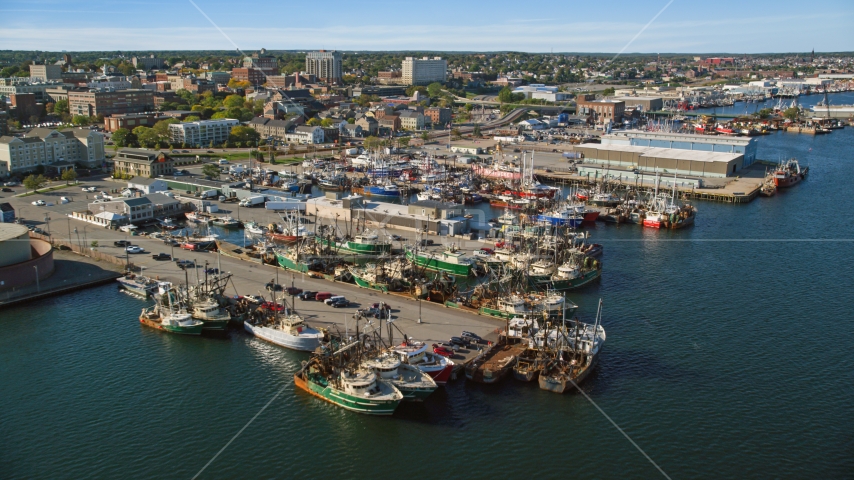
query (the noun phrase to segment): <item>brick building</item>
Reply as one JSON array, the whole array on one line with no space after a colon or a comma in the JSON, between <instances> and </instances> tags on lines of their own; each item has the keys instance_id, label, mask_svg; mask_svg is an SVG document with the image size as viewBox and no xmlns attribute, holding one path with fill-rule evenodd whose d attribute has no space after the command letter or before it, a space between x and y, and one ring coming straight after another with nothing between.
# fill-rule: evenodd
<instances>
[{"instance_id":1,"label":"brick building","mask_svg":"<svg viewBox=\"0 0 854 480\"><path fill-rule=\"evenodd\" d=\"M68 95L69 111L70 115L79 115L92 116L147 112L155 109L154 95L152 91L144 89L130 89L117 91L101 91L87 92L71 91Z\"/></svg>"},{"instance_id":2,"label":"brick building","mask_svg":"<svg viewBox=\"0 0 854 480\"><path fill-rule=\"evenodd\" d=\"M254 86L263 85L266 81L266 76L261 70L254 68L247 68L234 68L231 72L232 79L236 81L247 81Z\"/></svg>"},{"instance_id":3,"label":"brick building","mask_svg":"<svg viewBox=\"0 0 854 480\"><path fill-rule=\"evenodd\" d=\"M134 176L140 176L153 178L159 175L171 175L174 170L173 161L171 157L163 153L148 150L124 148L119 150L113 160L115 171Z\"/></svg>"},{"instance_id":4,"label":"brick building","mask_svg":"<svg viewBox=\"0 0 854 480\"><path fill-rule=\"evenodd\" d=\"M427 118L435 125L442 125L446 124L450 122L452 117L452 113L450 108L431 107L426 109L424 113Z\"/></svg>"},{"instance_id":5,"label":"brick building","mask_svg":"<svg viewBox=\"0 0 854 480\"><path fill-rule=\"evenodd\" d=\"M595 99L587 99L591 96L582 96L577 99L577 113L584 115L593 115L595 123L618 123L622 121L625 110L625 102L620 100L606 99L597 100Z\"/></svg>"}]
</instances>

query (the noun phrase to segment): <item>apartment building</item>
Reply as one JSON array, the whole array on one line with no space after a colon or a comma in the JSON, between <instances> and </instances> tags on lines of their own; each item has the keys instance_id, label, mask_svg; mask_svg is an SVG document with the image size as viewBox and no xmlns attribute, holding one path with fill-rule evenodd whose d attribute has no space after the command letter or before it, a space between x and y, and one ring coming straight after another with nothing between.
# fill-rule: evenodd
<instances>
[{"instance_id":1,"label":"apartment building","mask_svg":"<svg viewBox=\"0 0 854 480\"><path fill-rule=\"evenodd\" d=\"M310 126L304 125L295 128L293 132L287 133L285 137L286 141L302 144L319 144L324 142L324 129L318 126Z\"/></svg>"},{"instance_id":2,"label":"apartment building","mask_svg":"<svg viewBox=\"0 0 854 480\"><path fill-rule=\"evenodd\" d=\"M153 113L143 113L141 114L121 114L109 116L104 118L104 129L109 132L114 132L120 128L124 128L128 130L132 130L137 127L142 126L152 127L157 121L164 119Z\"/></svg>"},{"instance_id":3,"label":"apartment building","mask_svg":"<svg viewBox=\"0 0 854 480\"><path fill-rule=\"evenodd\" d=\"M275 56L265 55L266 50L262 49L260 53L254 53L250 56L244 57L243 62L243 68L253 68L259 70L267 76L278 74L278 60Z\"/></svg>"},{"instance_id":4,"label":"apartment building","mask_svg":"<svg viewBox=\"0 0 854 480\"><path fill-rule=\"evenodd\" d=\"M78 164L88 167L99 167L104 161L104 135L92 130L79 128L61 131L43 128L38 128L30 131L23 137L16 137L8 136L0 137L0 164L4 164L7 172L11 174L33 170L39 166L48 167L66 168L73 164Z\"/></svg>"},{"instance_id":5,"label":"apartment building","mask_svg":"<svg viewBox=\"0 0 854 480\"><path fill-rule=\"evenodd\" d=\"M410 110L402 110L397 115L400 120L400 128L412 131L424 129L425 124L425 116L419 112Z\"/></svg>"},{"instance_id":6,"label":"apartment building","mask_svg":"<svg viewBox=\"0 0 854 480\"><path fill-rule=\"evenodd\" d=\"M172 143L177 144L185 144L199 147L214 144L221 144L227 142L232 127L239 125L239 121L235 119L217 119L215 120L204 120L193 122L187 122L169 125L169 131Z\"/></svg>"},{"instance_id":7,"label":"apartment building","mask_svg":"<svg viewBox=\"0 0 854 480\"><path fill-rule=\"evenodd\" d=\"M68 91L69 111L71 115L81 115L90 116L137 113L155 110L153 91L145 89L129 89L116 91Z\"/></svg>"},{"instance_id":8,"label":"apartment building","mask_svg":"<svg viewBox=\"0 0 854 480\"><path fill-rule=\"evenodd\" d=\"M315 76L323 82L340 84L342 81L342 52L321 50L316 52L310 52L306 54L306 73Z\"/></svg>"},{"instance_id":9,"label":"apartment building","mask_svg":"<svg viewBox=\"0 0 854 480\"><path fill-rule=\"evenodd\" d=\"M447 61L439 57L430 58L426 57L419 59L412 57L406 57L402 63L402 83L408 85L425 85L435 82L444 83L447 79Z\"/></svg>"},{"instance_id":10,"label":"apartment building","mask_svg":"<svg viewBox=\"0 0 854 480\"><path fill-rule=\"evenodd\" d=\"M60 65L48 64L33 64L29 66L30 74L30 80L33 82L45 82L62 79L62 68Z\"/></svg>"},{"instance_id":11,"label":"apartment building","mask_svg":"<svg viewBox=\"0 0 854 480\"><path fill-rule=\"evenodd\" d=\"M148 71L154 69L161 69L165 67L165 63L163 59L156 57L152 54L147 57L132 57L132 63L135 68Z\"/></svg>"},{"instance_id":12,"label":"apartment building","mask_svg":"<svg viewBox=\"0 0 854 480\"><path fill-rule=\"evenodd\" d=\"M281 141L285 140L289 130L296 125L296 119L284 120L277 120L264 117L254 117L248 124L248 126L256 130L262 139L271 139Z\"/></svg>"}]
</instances>

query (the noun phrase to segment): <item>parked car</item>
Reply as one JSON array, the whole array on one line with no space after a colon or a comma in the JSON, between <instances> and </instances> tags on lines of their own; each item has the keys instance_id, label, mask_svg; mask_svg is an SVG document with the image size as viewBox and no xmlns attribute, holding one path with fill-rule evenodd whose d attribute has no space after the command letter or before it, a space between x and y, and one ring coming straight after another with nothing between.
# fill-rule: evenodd
<instances>
[{"instance_id":1,"label":"parked car","mask_svg":"<svg viewBox=\"0 0 854 480\"><path fill-rule=\"evenodd\" d=\"M296 296L302 300L313 300L318 292L308 291L304 291Z\"/></svg>"},{"instance_id":2,"label":"parked car","mask_svg":"<svg viewBox=\"0 0 854 480\"><path fill-rule=\"evenodd\" d=\"M3 187L2 190L4 192L13 192L13 190L12 189L7 187Z\"/></svg>"},{"instance_id":3,"label":"parked car","mask_svg":"<svg viewBox=\"0 0 854 480\"><path fill-rule=\"evenodd\" d=\"M330 292L318 292L315 296L315 300L320 301L324 301L327 299L332 297L334 295Z\"/></svg>"},{"instance_id":4,"label":"parked car","mask_svg":"<svg viewBox=\"0 0 854 480\"><path fill-rule=\"evenodd\" d=\"M348 299L344 298L335 301L329 304L334 308L342 308L347 307L351 304L350 303Z\"/></svg>"},{"instance_id":5,"label":"parked car","mask_svg":"<svg viewBox=\"0 0 854 480\"><path fill-rule=\"evenodd\" d=\"M463 331L459 337L471 343L478 343L482 341L481 337L471 332L465 331Z\"/></svg>"},{"instance_id":6,"label":"parked car","mask_svg":"<svg viewBox=\"0 0 854 480\"><path fill-rule=\"evenodd\" d=\"M177 266L183 269L195 265L195 262L188 260L180 260L176 262Z\"/></svg>"},{"instance_id":7,"label":"parked car","mask_svg":"<svg viewBox=\"0 0 854 480\"><path fill-rule=\"evenodd\" d=\"M338 301L345 300L347 299L343 296L333 296L324 300L325 305L330 305L335 302Z\"/></svg>"},{"instance_id":8,"label":"parked car","mask_svg":"<svg viewBox=\"0 0 854 480\"><path fill-rule=\"evenodd\" d=\"M284 305L267 301L269 302L263 302L260 307L263 309L268 310L280 312L284 311L285 307Z\"/></svg>"},{"instance_id":9,"label":"parked car","mask_svg":"<svg viewBox=\"0 0 854 480\"><path fill-rule=\"evenodd\" d=\"M170 238L166 239L164 239L164 243L168 245L175 246L179 246L180 244L180 242Z\"/></svg>"},{"instance_id":10,"label":"parked car","mask_svg":"<svg viewBox=\"0 0 854 480\"><path fill-rule=\"evenodd\" d=\"M490 248L486 247L483 247L479 249L489 254L490 255L494 254L494 250Z\"/></svg>"},{"instance_id":11,"label":"parked car","mask_svg":"<svg viewBox=\"0 0 854 480\"><path fill-rule=\"evenodd\" d=\"M169 254L163 253L159 253L157 254L153 254L152 257L155 260L171 260L171 255Z\"/></svg>"},{"instance_id":12,"label":"parked car","mask_svg":"<svg viewBox=\"0 0 854 480\"><path fill-rule=\"evenodd\" d=\"M130 254L138 254L145 253L144 249L138 246L134 246L133 245L125 247L126 252Z\"/></svg>"},{"instance_id":13,"label":"parked car","mask_svg":"<svg viewBox=\"0 0 854 480\"><path fill-rule=\"evenodd\" d=\"M468 342L459 337L453 336L455 337L451 337L448 343L452 345L455 345L466 348L470 345L469 344Z\"/></svg>"},{"instance_id":14,"label":"parked car","mask_svg":"<svg viewBox=\"0 0 854 480\"><path fill-rule=\"evenodd\" d=\"M278 292L283 290L283 289L282 285L274 283L275 282L267 282L269 283L265 284L265 289L268 291L273 291Z\"/></svg>"},{"instance_id":15,"label":"parked car","mask_svg":"<svg viewBox=\"0 0 854 480\"><path fill-rule=\"evenodd\" d=\"M432 345L433 349L433 352L439 355L446 357L450 357L454 355L454 354L453 350L438 344L434 344Z\"/></svg>"},{"instance_id":16,"label":"parked car","mask_svg":"<svg viewBox=\"0 0 854 480\"><path fill-rule=\"evenodd\" d=\"M115 241L114 244L115 247L126 247L131 246L131 242L126 240L118 240L120 241Z\"/></svg>"},{"instance_id":17,"label":"parked car","mask_svg":"<svg viewBox=\"0 0 854 480\"><path fill-rule=\"evenodd\" d=\"M421 240L421 246L430 246L434 245L434 241L430 239L425 239L427 240Z\"/></svg>"},{"instance_id":18,"label":"parked car","mask_svg":"<svg viewBox=\"0 0 854 480\"><path fill-rule=\"evenodd\" d=\"M45 201L41 200L37 200L32 202L32 205L37 206L44 206L46 205Z\"/></svg>"},{"instance_id":19,"label":"parked car","mask_svg":"<svg viewBox=\"0 0 854 480\"><path fill-rule=\"evenodd\" d=\"M287 287L286 290L287 294L293 296L297 295L301 293L302 293L302 289L295 287Z\"/></svg>"},{"instance_id":20,"label":"parked car","mask_svg":"<svg viewBox=\"0 0 854 480\"><path fill-rule=\"evenodd\" d=\"M205 271L206 274L211 274L215 275L219 274L219 269L217 268L207 268Z\"/></svg>"}]
</instances>

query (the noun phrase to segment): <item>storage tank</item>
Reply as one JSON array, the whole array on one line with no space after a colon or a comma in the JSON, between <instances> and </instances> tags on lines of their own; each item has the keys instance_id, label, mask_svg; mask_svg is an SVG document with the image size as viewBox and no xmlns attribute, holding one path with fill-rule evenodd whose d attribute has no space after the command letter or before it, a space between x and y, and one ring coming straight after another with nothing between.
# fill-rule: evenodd
<instances>
[{"instance_id":1,"label":"storage tank","mask_svg":"<svg viewBox=\"0 0 854 480\"><path fill-rule=\"evenodd\" d=\"M31 250L28 229L23 225L8 223L0 223L0 267L11 265L27 261L31 259Z\"/></svg>"}]
</instances>

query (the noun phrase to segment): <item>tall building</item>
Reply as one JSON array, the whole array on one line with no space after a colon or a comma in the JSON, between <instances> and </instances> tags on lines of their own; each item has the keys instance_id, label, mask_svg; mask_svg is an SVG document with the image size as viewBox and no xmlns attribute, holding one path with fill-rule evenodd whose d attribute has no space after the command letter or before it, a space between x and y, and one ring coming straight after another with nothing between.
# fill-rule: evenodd
<instances>
[{"instance_id":1,"label":"tall building","mask_svg":"<svg viewBox=\"0 0 854 480\"><path fill-rule=\"evenodd\" d=\"M342 54L337 51L331 51L321 50L316 52L310 52L306 54L306 73L315 76L323 82L340 84L342 81Z\"/></svg>"},{"instance_id":2,"label":"tall building","mask_svg":"<svg viewBox=\"0 0 854 480\"><path fill-rule=\"evenodd\" d=\"M165 68L165 63L163 59L154 56L152 53L149 57L132 57L132 63L135 68L143 70L160 69Z\"/></svg>"},{"instance_id":3,"label":"tall building","mask_svg":"<svg viewBox=\"0 0 854 480\"><path fill-rule=\"evenodd\" d=\"M243 68L254 68L262 71L265 75L269 76L278 74L278 59L274 56L270 55L266 55L266 49L261 49L260 53L256 52L249 56L243 58Z\"/></svg>"},{"instance_id":4,"label":"tall building","mask_svg":"<svg viewBox=\"0 0 854 480\"><path fill-rule=\"evenodd\" d=\"M207 146L212 143L216 145L227 142L232 127L240 125L239 120L231 119L217 119L215 120L204 120L193 122L187 122L169 125L169 131L172 144L184 144L196 146Z\"/></svg>"},{"instance_id":5,"label":"tall building","mask_svg":"<svg viewBox=\"0 0 854 480\"><path fill-rule=\"evenodd\" d=\"M75 163L90 167L99 167L104 160L104 135L93 130L79 128L61 131L44 128L36 128L27 133L25 137L14 137L8 136L0 137L0 163L5 164L7 173L12 174L32 170L39 166L49 167Z\"/></svg>"},{"instance_id":6,"label":"tall building","mask_svg":"<svg viewBox=\"0 0 854 480\"><path fill-rule=\"evenodd\" d=\"M402 83L408 85L425 85L435 82L444 83L447 79L447 61L439 57L417 59L413 57L406 57L402 63Z\"/></svg>"},{"instance_id":7,"label":"tall building","mask_svg":"<svg viewBox=\"0 0 854 480\"><path fill-rule=\"evenodd\" d=\"M80 115L91 116L147 112L155 109L153 92L145 89L129 89L116 91L69 91L68 95L69 111L70 115Z\"/></svg>"},{"instance_id":8,"label":"tall building","mask_svg":"<svg viewBox=\"0 0 854 480\"><path fill-rule=\"evenodd\" d=\"M29 66L30 72L30 79L34 82L46 82L54 80L62 80L62 68L60 65L50 64L33 64Z\"/></svg>"}]
</instances>

